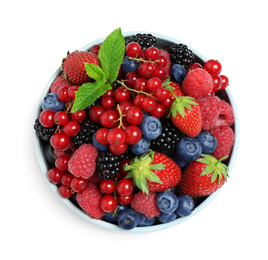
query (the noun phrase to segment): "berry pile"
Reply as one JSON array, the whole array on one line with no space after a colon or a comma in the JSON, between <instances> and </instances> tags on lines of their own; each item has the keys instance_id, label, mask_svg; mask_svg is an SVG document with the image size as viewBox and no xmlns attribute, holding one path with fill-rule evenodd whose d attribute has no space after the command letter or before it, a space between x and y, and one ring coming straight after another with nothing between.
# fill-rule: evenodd
<instances>
[{"instance_id":1,"label":"berry pile","mask_svg":"<svg viewBox=\"0 0 268 260\"><path fill-rule=\"evenodd\" d=\"M228 174L227 162L234 143L234 114L231 105L222 98L222 92L228 85L228 78L221 74L222 67L220 62L211 59L201 64L197 63L192 52L187 46L178 43L169 46L170 53L157 45L157 38L149 34L139 34L128 37L123 43L121 58L115 78L109 74L103 56L105 44L94 46L88 51L76 51L67 55L62 64L62 74L55 79L41 105L41 111L34 125L37 136L44 142L45 155L51 166L48 172L48 179L58 187L59 195L70 200L92 218L99 219L118 225L127 230L140 226L156 225L172 221L177 218L189 216L197 205L197 198L204 198L220 188L226 181ZM86 90L93 94L85 96ZM117 29L118 37L123 37ZM84 108L78 107L85 102ZM179 54L183 48L183 54Z\"/></svg>"}]
</instances>

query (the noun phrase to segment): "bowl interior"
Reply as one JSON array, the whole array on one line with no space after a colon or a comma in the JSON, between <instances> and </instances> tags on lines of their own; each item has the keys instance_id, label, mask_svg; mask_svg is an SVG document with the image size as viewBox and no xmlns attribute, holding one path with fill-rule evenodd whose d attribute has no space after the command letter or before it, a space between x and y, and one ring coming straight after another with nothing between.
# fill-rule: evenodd
<instances>
[{"instance_id":1,"label":"bowl interior","mask_svg":"<svg viewBox=\"0 0 268 260\"><path fill-rule=\"evenodd\" d=\"M98 220L90 218L87 214L83 212L74 200L70 199L65 199L61 197L58 191L58 187L54 184L50 182L47 176L47 173L51 166L50 166L45 157L44 152L44 142L35 135L35 146L38 159L41 169L47 181L53 190L62 201L71 209L78 215L89 222L106 229L122 232L145 232L154 231L167 228L180 223L188 219L196 214L210 203L212 199L214 199L220 190L219 190L208 196L196 199L195 198L195 203L196 207L191 215L187 217L180 217L170 222L163 224L157 224L152 226L146 227L137 227L132 230L125 230L114 224L112 224L103 220ZM239 127L237 110L235 104L234 100L228 86L226 89L218 93L219 97L225 100L230 103L233 108L235 117L235 121L232 127L234 131L235 135L235 141L230 155L226 163L228 167L230 172L231 172L236 156L238 148L239 134ZM167 49L171 44L178 43L185 43L173 38L156 33L152 33L157 39L157 48ZM38 108L36 114L37 119L41 111L41 104L43 99L48 93L53 82L61 73L61 68L59 67L52 76L48 82L41 96ZM195 61L203 65L207 59L201 54L190 46L188 45L186 46L193 51L195 57ZM88 44L79 50L89 50L92 46L96 45L100 45L106 38L101 38L89 44ZM147 32L141 32L131 31L133 32L124 33L124 37L126 38L133 34L142 33L149 33Z\"/></svg>"}]
</instances>

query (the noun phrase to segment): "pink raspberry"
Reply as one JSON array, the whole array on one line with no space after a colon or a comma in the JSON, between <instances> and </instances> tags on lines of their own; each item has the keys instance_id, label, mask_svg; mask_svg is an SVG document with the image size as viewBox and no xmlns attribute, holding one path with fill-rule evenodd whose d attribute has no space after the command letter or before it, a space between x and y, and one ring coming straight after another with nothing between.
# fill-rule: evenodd
<instances>
[{"instance_id":1,"label":"pink raspberry","mask_svg":"<svg viewBox=\"0 0 268 260\"><path fill-rule=\"evenodd\" d=\"M135 211L145 215L146 217L151 218L159 216L161 213L157 206L156 200L157 196L157 193L155 192L149 192L149 194L144 193L141 191L140 191L136 194L135 194L133 199L131 203L131 206Z\"/></svg>"},{"instance_id":2,"label":"pink raspberry","mask_svg":"<svg viewBox=\"0 0 268 260\"><path fill-rule=\"evenodd\" d=\"M221 99L219 97L215 96L207 96L205 97L197 100L197 101L199 104L201 109L202 119L202 129L204 130L208 130L213 128L214 127L215 127L218 117L219 117L222 105Z\"/></svg>"},{"instance_id":3,"label":"pink raspberry","mask_svg":"<svg viewBox=\"0 0 268 260\"><path fill-rule=\"evenodd\" d=\"M77 193L77 201L82 209L92 218L97 219L101 219L105 213L101 208L100 205L100 201L102 197L101 191L100 190L98 186L92 183L89 183L89 185L87 189L81 193Z\"/></svg>"},{"instance_id":4,"label":"pink raspberry","mask_svg":"<svg viewBox=\"0 0 268 260\"><path fill-rule=\"evenodd\" d=\"M231 126L234 122L234 116L233 109L230 104L223 100L221 100L221 105L222 103L220 114L217 120L215 128L216 127Z\"/></svg>"},{"instance_id":5,"label":"pink raspberry","mask_svg":"<svg viewBox=\"0 0 268 260\"><path fill-rule=\"evenodd\" d=\"M213 88L213 81L211 76L208 72L203 69L199 68L198 68L189 72L186 76L182 83L182 88L185 95L193 97L197 99L202 98L210 94Z\"/></svg>"},{"instance_id":6,"label":"pink raspberry","mask_svg":"<svg viewBox=\"0 0 268 260\"><path fill-rule=\"evenodd\" d=\"M229 156L230 153L234 143L234 138L235 138L233 130L228 125L227 127L219 128L215 128L209 131L212 135L214 135L218 142L217 148L216 149L213 153L212 155L218 160L225 156Z\"/></svg>"},{"instance_id":7,"label":"pink raspberry","mask_svg":"<svg viewBox=\"0 0 268 260\"><path fill-rule=\"evenodd\" d=\"M60 75L62 76L57 77L53 83L51 87L51 92L55 92L57 93L60 88L65 87L69 87L73 86L72 84L67 81L64 75Z\"/></svg>"},{"instance_id":8,"label":"pink raspberry","mask_svg":"<svg viewBox=\"0 0 268 260\"><path fill-rule=\"evenodd\" d=\"M98 154L97 149L91 144L83 144L78 148L70 159L68 163L68 171L72 173L75 177L81 177L85 179L87 179L93 175L95 171L96 167L96 161Z\"/></svg>"}]
</instances>

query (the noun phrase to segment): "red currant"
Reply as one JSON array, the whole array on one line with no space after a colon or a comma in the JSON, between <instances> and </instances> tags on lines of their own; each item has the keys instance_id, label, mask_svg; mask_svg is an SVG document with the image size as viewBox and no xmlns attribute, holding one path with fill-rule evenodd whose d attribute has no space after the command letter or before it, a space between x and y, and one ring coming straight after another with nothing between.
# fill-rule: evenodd
<instances>
[{"instance_id":1,"label":"red currant","mask_svg":"<svg viewBox=\"0 0 268 260\"><path fill-rule=\"evenodd\" d=\"M55 184L60 184L63 176L64 174L64 172L55 167L51 168L48 172L48 177L51 182Z\"/></svg>"},{"instance_id":2,"label":"red currant","mask_svg":"<svg viewBox=\"0 0 268 260\"><path fill-rule=\"evenodd\" d=\"M157 88L161 87L162 83L160 79L161 78L155 77L153 77L149 79L147 83L147 88L152 91L156 91Z\"/></svg>"},{"instance_id":3,"label":"red currant","mask_svg":"<svg viewBox=\"0 0 268 260\"><path fill-rule=\"evenodd\" d=\"M119 103L119 107L122 114L124 115L129 108L133 106L132 101L130 100L125 100L127 101L123 101Z\"/></svg>"},{"instance_id":4,"label":"red currant","mask_svg":"<svg viewBox=\"0 0 268 260\"><path fill-rule=\"evenodd\" d=\"M117 146L117 147L120 146L125 143L126 137L126 135L123 129L121 128L114 128L110 129L107 135L107 141L108 141L110 145Z\"/></svg>"},{"instance_id":5,"label":"red currant","mask_svg":"<svg viewBox=\"0 0 268 260\"><path fill-rule=\"evenodd\" d=\"M126 115L126 120L127 120L129 124L135 125L139 125L142 121L143 117L143 113L141 109L142 108L136 107L138 106L135 106L131 107L131 108L127 110Z\"/></svg>"},{"instance_id":6,"label":"red currant","mask_svg":"<svg viewBox=\"0 0 268 260\"><path fill-rule=\"evenodd\" d=\"M204 65L204 68L209 74L214 75L219 75L222 69L222 66L220 62L216 60L212 59L208 60L207 60Z\"/></svg>"},{"instance_id":7,"label":"red currant","mask_svg":"<svg viewBox=\"0 0 268 260\"><path fill-rule=\"evenodd\" d=\"M101 115L99 119L101 124L105 127L107 128L111 128L115 126L119 117L119 114L117 110L110 109L106 109Z\"/></svg>"},{"instance_id":8,"label":"red currant","mask_svg":"<svg viewBox=\"0 0 268 260\"><path fill-rule=\"evenodd\" d=\"M167 90L162 87L158 87L160 88L157 88L154 94L154 97L161 101L169 97L170 95L170 91Z\"/></svg>"},{"instance_id":9,"label":"red currant","mask_svg":"<svg viewBox=\"0 0 268 260\"><path fill-rule=\"evenodd\" d=\"M105 110L102 106L98 105L95 105L91 107L89 114L90 120L96 123L99 123L100 122L100 118L102 114L103 114Z\"/></svg>"},{"instance_id":10,"label":"red currant","mask_svg":"<svg viewBox=\"0 0 268 260\"><path fill-rule=\"evenodd\" d=\"M75 85L68 88L68 95L70 99L75 99L75 96L77 91L80 86L81 85Z\"/></svg>"},{"instance_id":11,"label":"red currant","mask_svg":"<svg viewBox=\"0 0 268 260\"><path fill-rule=\"evenodd\" d=\"M125 130L126 140L125 142L130 145L134 145L134 144L138 143L138 142L141 138L142 137L142 133L140 129L140 128L135 125L129 125Z\"/></svg>"},{"instance_id":12,"label":"red currant","mask_svg":"<svg viewBox=\"0 0 268 260\"><path fill-rule=\"evenodd\" d=\"M133 105L137 107L140 107L141 109L141 106L143 99L147 96L143 94L139 94L134 98L133 103Z\"/></svg>"},{"instance_id":13,"label":"red currant","mask_svg":"<svg viewBox=\"0 0 268 260\"><path fill-rule=\"evenodd\" d=\"M67 186L62 184L61 186L60 184L59 191L60 195L64 198L70 198L74 193L74 191L70 188L72 187Z\"/></svg>"},{"instance_id":14,"label":"red currant","mask_svg":"<svg viewBox=\"0 0 268 260\"><path fill-rule=\"evenodd\" d=\"M60 126L67 124L69 120L69 117L67 113L63 111L59 111L57 112L56 112L53 118L54 118L54 122L58 125L62 125Z\"/></svg>"},{"instance_id":15,"label":"red currant","mask_svg":"<svg viewBox=\"0 0 268 260\"><path fill-rule=\"evenodd\" d=\"M68 169L68 162L70 159L71 158L70 155L66 154L63 154L63 155L56 159L55 164L55 165L59 170L63 171L67 171Z\"/></svg>"},{"instance_id":16,"label":"red currant","mask_svg":"<svg viewBox=\"0 0 268 260\"><path fill-rule=\"evenodd\" d=\"M113 97L107 96L106 97L102 97L101 101L102 103L102 107L105 109L110 109L114 107L115 103L115 101Z\"/></svg>"},{"instance_id":17,"label":"red currant","mask_svg":"<svg viewBox=\"0 0 268 260\"><path fill-rule=\"evenodd\" d=\"M101 198L100 203L100 207L101 207L103 211L108 213L112 212L116 209L117 205L117 200L111 195L105 195Z\"/></svg>"},{"instance_id":18,"label":"red currant","mask_svg":"<svg viewBox=\"0 0 268 260\"><path fill-rule=\"evenodd\" d=\"M72 120L67 123L67 124L63 126L63 130L66 135L71 137L76 135L80 130L80 124L76 121Z\"/></svg>"},{"instance_id":19,"label":"red currant","mask_svg":"<svg viewBox=\"0 0 268 260\"><path fill-rule=\"evenodd\" d=\"M125 81L127 86L129 87L133 87L135 82L139 77L137 73L132 71L130 72L128 72L125 77Z\"/></svg>"},{"instance_id":20,"label":"red currant","mask_svg":"<svg viewBox=\"0 0 268 260\"><path fill-rule=\"evenodd\" d=\"M53 127L51 126L55 125L54 117L55 113L53 110L45 110L41 112L39 116L39 120L42 126L47 127Z\"/></svg>"},{"instance_id":21,"label":"red currant","mask_svg":"<svg viewBox=\"0 0 268 260\"><path fill-rule=\"evenodd\" d=\"M163 55L159 55L159 56L158 60L160 60L155 63L157 66L161 66L165 67L166 63L167 65L167 60L166 59Z\"/></svg>"},{"instance_id":22,"label":"red currant","mask_svg":"<svg viewBox=\"0 0 268 260\"><path fill-rule=\"evenodd\" d=\"M128 145L125 143L121 144L123 145L117 146L109 145L109 148L110 152L116 155L120 155L124 154L127 150L128 149Z\"/></svg>"},{"instance_id":23,"label":"red currant","mask_svg":"<svg viewBox=\"0 0 268 260\"><path fill-rule=\"evenodd\" d=\"M95 134L95 137L98 142L103 145L105 145L109 144L109 143L107 139L107 135L109 131L107 128L101 128L97 130Z\"/></svg>"},{"instance_id":24,"label":"red currant","mask_svg":"<svg viewBox=\"0 0 268 260\"><path fill-rule=\"evenodd\" d=\"M57 95L58 99L61 101L65 102L69 100L68 89L68 87L62 87L58 90Z\"/></svg>"},{"instance_id":25,"label":"red currant","mask_svg":"<svg viewBox=\"0 0 268 260\"><path fill-rule=\"evenodd\" d=\"M122 205L126 205L130 204L133 199L133 194L132 194L125 196L120 196L119 194L118 199L118 203Z\"/></svg>"},{"instance_id":26,"label":"red currant","mask_svg":"<svg viewBox=\"0 0 268 260\"><path fill-rule=\"evenodd\" d=\"M154 75L156 66L151 62L146 62L142 64L138 67L139 72L143 77L148 78L153 77Z\"/></svg>"},{"instance_id":27,"label":"red currant","mask_svg":"<svg viewBox=\"0 0 268 260\"><path fill-rule=\"evenodd\" d=\"M173 102L173 100L172 96L169 96L169 97L163 100L161 100L161 104L166 108L170 108Z\"/></svg>"},{"instance_id":28,"label":"red currant","mask_svg":"<svg viewBox=\"0 0 268 260\"><path fill-rule=\"evenodd\" d=\"M62 176L61 183L67 186L70 186L71 184L71 182L74 177L73 175L69 173L66 173Z\"/></svg>"},{"instance_id":29,"label":"red currant","mask_svg":"<svg viewBox=\"0 0 268 260\"><path fill-rule=\"evenodd\" d=\"M152 111L156 106L157 103L156 100L152 97L149 96L147 97L142 101L141 106L142 104L142 109L148 112Z\"/></svg>"},{"instance_id":30,"label":"red currant","mask_svg":"<svg viewBox=\"0 0 268 260\"><path fill-rule=\"evenodd\" d=\"M125 87L121 86L119 87L115 90L114 97L118 102L120 102L128 100L130 98L130 94L129 89L128 91Z\"/></svg>"},{"instance_id":31,"label":"red currant","mask_svg":"<svg viewBox=\"0 0 268 260\"><path fill-rule=\"evenodd\" d=\"M120 171L123 173L128 173L128 171L125 171L124 167L130 164L131 162L131 160L129 159L123 159L122 161L121 159L120 166Z\"/></svg>"},{"instance_id":32,"label":"red currant","mask_svg":"<svg viewBox=\"0 0 268 260\"><path fill-rule=\"evenodd\" d=\"M166 71L164 67L162 66L157 66L155 69L154 75L159 78L162 79L166 76Z\"/></svg>"},{"instance_id":33,"label":"red currant","mask_svg":"<svg viewBox=\"0 0 268 260\"><path fill-rule=\"evenodd\" d=\"M134 189L134 185L132 181L129 179L123 179L119 180L116 186L116 190L119 195L123 196L127 196L133 193Z\"/></svg>"},{"instance_id":34,"label":"red currant","mask_svg":"<svg viewBox=\"0 0 268 260\"><path fill-rule=\"evenodd\" d=\"M71 119L76 121L81 122L86 118L86 114L85 110L80 110L80 111L73 113L71 113Z\"/></svg>"},{"instance_id":35,"label":"red currant","mask_svg":"<svg viewBox=\"0 0 268 260\"><path fill-rule=\"evenodd\" d=\"M71 182L71 188L76 192L81 192L85 190L86 188L87 190L88 184L88 180L86 179L84 179L80 177L74 177Z\"/></svg>"},{"instance_id":36,"label":"red currant","mask_svg":"<svg viewBox=\"0 0 268 260\"><path fill-rule=\"evenodd\" d=\"M189 67L189 69L187 70L191 71L197 68L201 68L202 69L203 68L201 64L197 63L192 63Z\"/></svg>"},{"instance_id":37,"label":"red currant","mask_svg":"<svg viewBox=\"0 0 268 260\"><path fill-rule=\"evenodd\" d=\"M114 97L114 89L108 89L102 96L102 98L110 96L108 97Z\"/></svg>"},{"instance_id":38,"label":"red currant","mask_svg":"<svg viewBox=\"0 0 268 260\"><path fill-rule=\"evenodd\" d=\"M220 90L224 90L229 84L229 80L227 76L223 75L220 75L221 81L222 79L222 84Z\"/></svg>"},{"instance_id":39,"label":"red currant","mask_svg":"<svg viewBox=\"0 0 268 260\"><path fill-rule=\"evenodd\" d=\"M165 113L165 108L162 104L158 103L157 103L155 107L150 113L151 115L158 118L162 117Z\"/></svg>"},{"instance_id":40,"label":"red currant","mask_svg":"<svg viewBox=\"0 0 268 260\"><path fill-rule=\"evenodd\" d=\"M127 56L134 58L138 57L141 53L141 47L138 43L134 42L129 43L126 47L126 52Z\"/></svg>"},{"instance_id":41,"label":"red currant","mask_svg":"<svg viewBox=\"0 0 268 260\"><path fill-rule=\"evenodd\" d=\"M134 86L135 90L140 91L148 92L146 91L148 91L147 84L147 80L144 78L139 78L135 81Z\"/></svg>"},{"instance_id":42,"label":"red currant","mask_svg":"<svg viewBox=\"0 0 268 260\"><path fill-rule=\"evenodd\" d=\"M149 47L146 51L146 57L150 60L154 61L158 59L159 57L159 50L157 48L153 47Z\"/></svg>"},{"instance_id":43,"label":"red currant","mask_svg":"<svg viewBox=\"0 0 268 260\"><path fill-rule=\"evenodd\" d=\"M213 87L212 92L218 92L216 91L220 90L222 83L221 77L218 75L211 75L213 82Z\"/></svg>"},{"instance_id":44,"label":"red currant","mask_svg":"<svg viewBox=\"0 0 268 260\"><path fill-rule=\"evenodd\" d=\"M100 185L100 189L102 193L107 194L108 194L108 195L113 193L115 190L115 183L111 180L105 180L101 181Z\"/></svg>"},{"instance_id":45,"label":"red currant","mask_svg":"<svg viewBox=\"0 0 268 260\"><path fill-rule=\"evenodd\" d=\"M54 133L51 137L50 142L53 148L59 149L63 149L68 147L70 142L70 140L68 136L63 132L56 132L58 133Z\"/></svg>"}]
</instances>

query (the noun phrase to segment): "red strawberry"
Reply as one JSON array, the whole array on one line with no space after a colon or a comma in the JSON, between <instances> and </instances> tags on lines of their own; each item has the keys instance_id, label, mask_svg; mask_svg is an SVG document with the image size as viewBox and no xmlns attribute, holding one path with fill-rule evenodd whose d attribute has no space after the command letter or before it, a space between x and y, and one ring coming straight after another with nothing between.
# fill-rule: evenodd
<instances>
[{"instance_id":1,"label":"red strawberry","mask_svg":"<svg viewBox=\"0 0 268 260\"><path fill-rule=\"evenodd\" d=\"M216 149L213 153L212 155L217 159L219 159L225 156L229 156L230 153L234 143L235 136L233 131L231 127L227 126L226 127L220 128L215 128L210 130L209 132L213 135L214 135L218 142L217 148Z\"/></svg>"},{"instance_id":2,"label":"red strawberry","mask_svg":"<svg viewBox=\"0 0 268 260\"><path fill-rule=\"evenodd\" d=\"M181 87L178 83L174 82L170 82L169 85L170 86L173 88L173 93L177 96L184 96L184 94Z\"/></svg>"},{"instance_id":3,"label":"red strawberry","mask_svg":"<svg viewBox=\"0 0 268 260\"><path fill-rule=\"evenodd\" d=\"M90 78L87 74L84 63L88 63L95 64L99 66L100 66L100 62L98 56L90 52L84 51L76 51L70 54L68 53L66 58L63 60L62 67L64 73L66 77L69 82L75 85L80 85L90 80Z\"/></svg>"},{"instance_id":4,"label":"red strawberry","mask_svg":"<svg viewBox=\"0 0 268 260\"><path fill-rule=\"evenodd\" d=\"M193 97L197 99L198 98L202 98L208 95L212 91L213 87L213 81L211 76L208 72L203 69L198 68L193 70L188 73L183 81L182 86L183 92L184 90L185 95Z\"/></svg>"},{"instance_id":5,"label":"red strawberry","mask_svg":"<svg viewBox=\"0 0 268 260\"><path fill-rule=\"evenodd\" d=\"M181 170L179 166L175 162L165 155L161 153L151 151L145 155L141 156L140 158L136 157L131 164L124 167L125 170L130 171L126 177L127 178L133 178L133 183L140 189L147 194L151 191L155 191L160 192L165 190L171 188L175 187L181 179Z\"/></svg>"},{"instance_id":6,"label":"red strawberry","mask_svg":"<svg viewBox=\"0 0 268 260\"><path fill-rule=\"evenodd\" d=\"M171 118L172 121L175 126L188 136L193 137L197 136L200 133L202 129L202 117L200 107L198 103L196 103L194 98L186 96L175 96L175 100L173 102L170 110Z\"/></svg>"},{"instance_id":7,"label":"red strawberry","mask_svg":"<svg viewBox=\"0 0 268 260\"><path fill-rule=\"evenodd\" d=\"M135 211L140 213L144 215L149 218L151 218L159 216L161 213L157 206L156 200L157 196L157 193L155 192L149 192L148 194L144 193L141 191L139 191L139 192L135 194L133 199L131 203L131 206Z\"/></svg>"},{"instance_id":8,"label":"red strawberry","mask_svg":"<svg viewBox=\"0 0 268 260\"><path fill-rule=\"evenodd\" d=\"M196 161L189 164L184 171L180 182L178 188L179 193L183 194L187 194L193 198L209 195L219 189L224 184L227 179L228 173L228 169L226 165L220 162L224 157L219 161L214 157L210 155L202 154L200 158Z\"/></svg>"}]
</instances>

